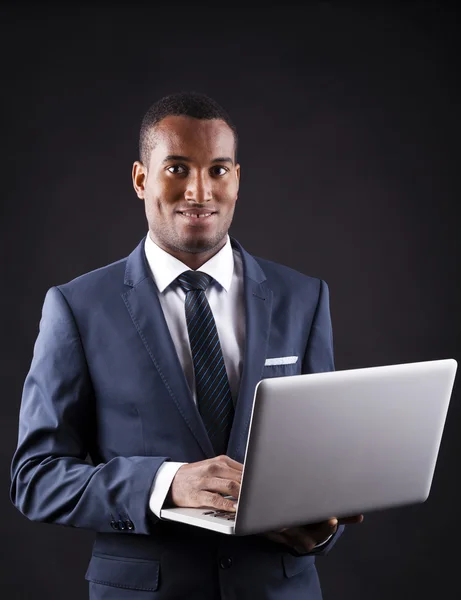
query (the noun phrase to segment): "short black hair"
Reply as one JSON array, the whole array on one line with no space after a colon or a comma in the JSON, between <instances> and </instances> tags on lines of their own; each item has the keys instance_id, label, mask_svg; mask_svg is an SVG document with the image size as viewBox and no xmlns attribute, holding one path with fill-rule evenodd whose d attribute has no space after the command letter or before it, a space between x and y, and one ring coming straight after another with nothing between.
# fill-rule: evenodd
<instances>
[{"instance_id":1,"label":"short black hair","mask_svg":"<svg viewBox=\"0 0 461 600\"><path fill-rule=\"evenodd\" d=\"M234 134L235 146L235 152L237 152L237 144L238 140L237 131L227 112L214 100L206 95L196 92L178 92L164 97L155 102L147 111L142 120L139 139L139 157L144 166L148 167L152 150L154 145L153 127L163 119L168 116L187 116L199 119L221 119L230 127Z\"/></svg>"}]
</instances>

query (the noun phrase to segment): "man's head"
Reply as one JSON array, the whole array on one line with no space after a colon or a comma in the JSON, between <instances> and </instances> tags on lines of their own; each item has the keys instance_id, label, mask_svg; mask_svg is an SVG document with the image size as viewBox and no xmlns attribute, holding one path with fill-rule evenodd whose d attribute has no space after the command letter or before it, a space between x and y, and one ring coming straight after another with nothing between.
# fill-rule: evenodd
<instances>
[{"instance_id":1,"label":"man's head","mask_svg":"<svg viewBox=\"0 0 461 600\"><path fill-rule=\"evenodd\" d=\"M193 93L178 93L161 99L149 108L142 122L139 145L140 159L133 164L133 184L138 197L144 200L151 239L161 247L181 260L191 268L196 269L218 251L223 245L232 220L238 194L240 167L236 162L237 132L225 111L213 100L201 94ZM188 216L200 214L209 216Z\"/></svg>"}]
</instances>

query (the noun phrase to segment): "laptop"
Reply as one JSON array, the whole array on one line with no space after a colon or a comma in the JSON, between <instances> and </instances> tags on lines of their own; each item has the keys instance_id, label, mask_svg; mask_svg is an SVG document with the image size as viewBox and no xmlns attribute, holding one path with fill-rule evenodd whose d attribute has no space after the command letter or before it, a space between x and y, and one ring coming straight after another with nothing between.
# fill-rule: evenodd
<instances>
[{"instance_id":1,"label":"laptop","mask_svg":"<svg viewBox=\"0 0 461 600\"><path fill-rule=\"evenodd\" d=\"M204 508L167 508L161 510L160 517L232 535L247 535L318 522L334 517L348 516L424 502L429 495L457 367L455 359L429 361L262 379L256 386L244 461L240 495L236 513L221 512Z\"/></svg>"}]
</instances>

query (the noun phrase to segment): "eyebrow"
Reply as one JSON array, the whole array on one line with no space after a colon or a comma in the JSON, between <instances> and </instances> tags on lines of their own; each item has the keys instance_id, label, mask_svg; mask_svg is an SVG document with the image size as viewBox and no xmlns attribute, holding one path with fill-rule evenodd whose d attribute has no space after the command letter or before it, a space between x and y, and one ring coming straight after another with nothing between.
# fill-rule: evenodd
<instances>
[{"instance_id":1,"label":"eyebrow","mask_svg":"<svg viewBox=\"0 0 461 600\"><path fill-rule=\"evenodd\" d=\"M180 160L186 162L192 162L191 159L185 156L179 155L169 155L164 158L163 163L173 160ZM214 159L210 162L214 163L227 162L233 164L233 159L229 157L219 157Z\"/></svg>"}]
</instances>

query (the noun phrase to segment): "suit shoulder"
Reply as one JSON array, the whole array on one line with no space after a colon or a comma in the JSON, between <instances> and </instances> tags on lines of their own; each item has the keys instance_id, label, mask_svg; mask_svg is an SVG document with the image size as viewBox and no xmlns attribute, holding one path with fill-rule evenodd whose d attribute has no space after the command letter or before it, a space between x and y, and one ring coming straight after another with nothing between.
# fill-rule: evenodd
<instances>
[{"instance_id":1,"label":"suit shoulder","mask_svg":"<svg viewBox=\"0 0 461 600\"><path fill-rule=\"evenodd\" d=\"M283 283L295 286L305 286L318 288L322 281L319 277L311 276L303 273L293 268L280 263L259 257L256 256L252 257L256 260L266 275L268 280L279 281Z\"/></svg>"},{"instance_id":2,"label":"suit shoulder","mask_svg":"<svg viewBox=\"0 0 461 600\"><path fill-rule=\"evenodd\" d=\"M98 294L103 290L108 291L115 286L120 290L120 285L123 281L126 265L127 257L126 257L80 275L68 282L56 286L66 298L86 297L94 293Z\"/></svg>"}]
</instances>

